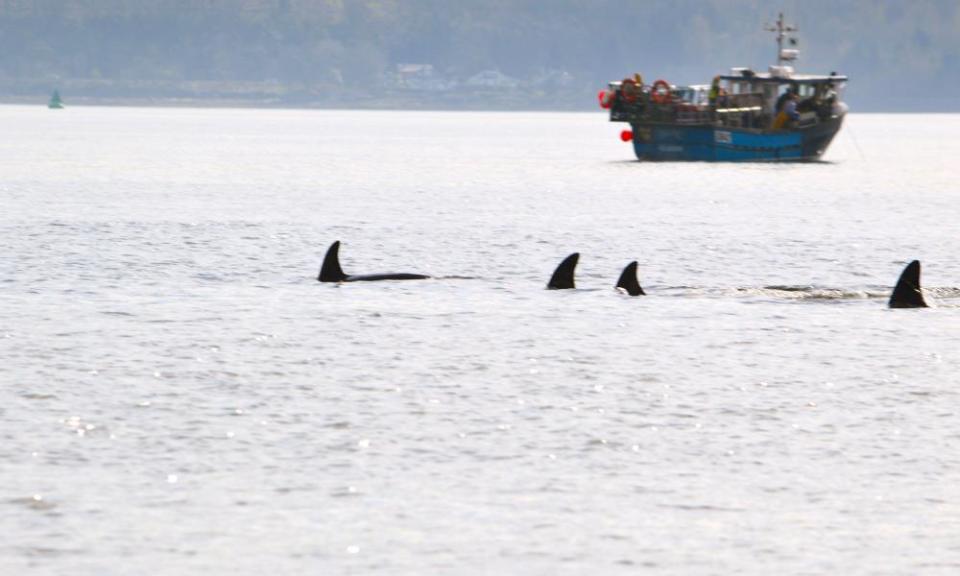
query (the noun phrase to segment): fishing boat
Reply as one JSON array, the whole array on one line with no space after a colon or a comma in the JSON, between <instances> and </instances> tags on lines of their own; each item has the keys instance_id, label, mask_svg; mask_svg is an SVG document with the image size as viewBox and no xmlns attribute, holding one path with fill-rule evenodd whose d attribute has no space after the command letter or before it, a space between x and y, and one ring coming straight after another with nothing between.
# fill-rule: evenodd
<instances>
[{"instance_id":1,"label":"fishing boat","mask_svg":"<svg viewBox=\"0 0 960 576\"><path fill-rule=\"evenodd\" d=\"M48 106L49 109L63 109L64 107L61 97L58 90L54 90L49 101Z\"/></svg>"},{"instance_id":2,"label":"fishing boat","mask_svg":"<svg viewBox=\"0 0 960 576\"><path fill-rule=\"evenodd\" d=\"M732 68L729 73L716 76L710 85L677 86L661 79L647 86L639 74L611 84L598 94L601 107L610 110L610 121L628 123L631 129L621 132L621 140L632 143L637 159L660 161L813 161L821 157L841 127L848 107L840 99L848 77L832 72L828 75L796 74L790 64L798 58L796 27L786 24L782 12L776 23L765 29L776 33L777 63L764 72L757 72L749 68Z\"/></svg>"}]
</instances>

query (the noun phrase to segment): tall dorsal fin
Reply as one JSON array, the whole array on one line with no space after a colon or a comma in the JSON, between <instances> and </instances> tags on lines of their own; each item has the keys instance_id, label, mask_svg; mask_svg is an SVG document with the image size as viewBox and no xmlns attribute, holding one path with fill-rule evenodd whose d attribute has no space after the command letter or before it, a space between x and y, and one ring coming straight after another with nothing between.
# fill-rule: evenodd
<instances>
[{"instance_id":1,"label":"tall dorsal fin","mask_svg":"<svg viewBox=\"0 0 960 576\"><path fill-rule=\"evenodd\" d=\"M924 308L928 306L924 300L921 290L920 279L921 268L919 260L914 260L908 264L902 273L891 295L889 302L889 308Z\"/></svg>"},{"instance_id":2,"label":"tall dorsal fin","mask_svg":"<svg viewBox=\"0 0 960 576\"><path fill-rule=\"evenodd\" d=\"M571 289L575 288L574 277L574 271L579 259L579 253L572 253L563 260L554 272L547 286L548 289Z\"/></svg>"},{"instance_id":3,"label":"tall dorsal fin","mask_svg":"<svg viewBox=\"0 0 960 576\"><path fill-rule=\"evenodd\" d=\"M348 277L342 270L340 266L338 254L340 245L340 241L335 241L328 249L326 254L318 277L318 281L323 282L340 282Z\"/></svg>"},{"instance_id":4,"label":"tall dorsal fin","mask_svg":"<svg viewBox=\"0 0 960 576\"><path fill-rule=\"evenodd\" d=\"M616 288L621 289L631 296L646 295L639 283L637 277L637 261L633 261L625 267L617 283Z\"/></svg>"}]
</instances>

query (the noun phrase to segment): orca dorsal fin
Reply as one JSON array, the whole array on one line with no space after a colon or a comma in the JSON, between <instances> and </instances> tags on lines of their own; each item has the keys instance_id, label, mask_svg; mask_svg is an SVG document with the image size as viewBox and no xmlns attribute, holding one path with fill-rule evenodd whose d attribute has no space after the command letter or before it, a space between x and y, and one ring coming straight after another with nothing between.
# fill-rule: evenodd
<instances>
[{"instance_id":1,"label":"orca dorsal fin","mask_svg":"<svg viewBox=\"0 0 960 576\"><path fill-rule=\"evenodd\" d=\"M921 268L919 260L914 260L908 264L902 273L891 295L889 302L889 308L923 308L928 307L922 295L920 281Z\"/></svg>"},{"instance_id":2,"label":"orca dorsal fin","mask_svg":"<svg viewBox=\"0 0 960 576\"><path fill-rule=\"evenodd\" d=\"M631 296L646 295L639 283L637 277L637 261L633 261L624 268L617 283L616 288L624 291Z\"/></svg>"},{"instance_id":3,"label":"orca dorsal fin","mask_svg":"<svg viewBox=\"0 0 960 576\"><path fill-rule=\"evenodd\" d=\"M547 286L548 289L571 289L575 288L574 277L574 273L579 257L579 253L572 253L563 260L554 272Z\"/></svg>"},{"instance_id":4,"label":"orca dorsal fin","mask_svg":"<svg viewBox=\"0 0 960 576\"><path fill-rule=\"evenodd\" d=\"M340 266L338 253L340 245L339 240L330 245L326 254L318 277L318 281L323 282L341 282L348 277L343 271Z\"/></svg>"}]
</instances>

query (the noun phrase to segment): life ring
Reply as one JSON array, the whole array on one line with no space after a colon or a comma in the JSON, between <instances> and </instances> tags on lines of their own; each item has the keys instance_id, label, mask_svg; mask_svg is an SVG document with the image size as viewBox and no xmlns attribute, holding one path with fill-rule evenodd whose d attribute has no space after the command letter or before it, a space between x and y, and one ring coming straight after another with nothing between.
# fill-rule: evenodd
<instances>
[{"instance_id":1,"label":"life ring","mask_svg":"<svg viewBox=\"0 0 960 576\"><path fill-rule=\"evenodd\" d=\"M625 102L632 103L636 101L640 91L636 81L630 78L625 78L621 83L620 92Z\"/></svg>"},{"instance_id":2,"label":"life ring","mask_svg":"<svg viewBox=\"0 0 960 576\"><path fill-rule=\"evenodd\" d=\"M658 104L666 104L670 102L672 98L672 90L670 84L664 80L658 79L652 86L650 96L651 101Z\"/></svg>"}]
</instances>

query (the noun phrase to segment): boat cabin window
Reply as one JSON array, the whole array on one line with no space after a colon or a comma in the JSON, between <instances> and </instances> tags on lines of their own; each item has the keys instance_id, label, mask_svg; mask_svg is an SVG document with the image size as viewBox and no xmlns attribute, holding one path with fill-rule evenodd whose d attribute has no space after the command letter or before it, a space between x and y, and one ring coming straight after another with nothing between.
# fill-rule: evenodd
<instances>
[{"instance_id":1,"label":"boat cabin window","mask_svg":"<svg viewBox=\"0 0 960 576\"><path fill-rule=\"evenodd\" d=\"M674 98L685 103L699 106L708 104L708 100L709 86L705 85L694 85L692 86L686 86L678 87L673 90Z\"/></svg>"},{"instance_id":2,"label":"boat cabin window","mask_svg":"<svg viewBox=\"0 0 960 576\"><path fill-rule=\"evenodd\" d=\"M808 98L813 96L818 92L817 84L807 83L798 83L787 83L779 84L777 88L777 96L783 95L786 92L793 87L795 87L798 93L801 98Z\"/></svg>"}]
</instances>

